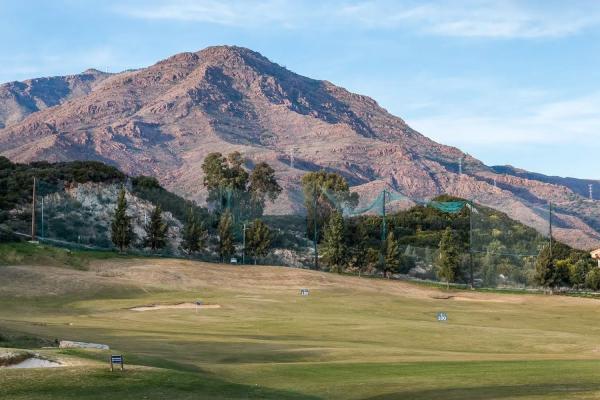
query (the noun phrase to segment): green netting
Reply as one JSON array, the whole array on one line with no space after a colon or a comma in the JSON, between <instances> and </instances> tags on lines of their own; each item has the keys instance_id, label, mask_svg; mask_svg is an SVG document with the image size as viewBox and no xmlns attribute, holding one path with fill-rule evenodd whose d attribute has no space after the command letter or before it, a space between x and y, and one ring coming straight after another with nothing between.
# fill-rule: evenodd
<instances>
[{"instance_id":1,"label":"green netting","mask_svg":"<svg viewBox=\"0 0 600 400\"><path fill-rule=\"evenodd\" d=\"M433 207L443 212L450 213L454 214L460 212L467 203L466 201L449 201L445 202L437 201L431 201L427 203L428 206Z\"/></svg>"},{"instance_id":2,"label":"green netting","mask_svg":"<svg viewBox=\"0 0 600 400\"><path fill-rule=\"evenodd\" d=\"M519 203L515 202L504 208L509 209L507 213L501 212L475 201L470 218L470 243L471 251L477 253L487 253L499 255L530 256L537 256L541 250L549 242L550 220L550 210L548 206ZM482 203L488 199L482 199Z\"/></svg>"}]
</instances>

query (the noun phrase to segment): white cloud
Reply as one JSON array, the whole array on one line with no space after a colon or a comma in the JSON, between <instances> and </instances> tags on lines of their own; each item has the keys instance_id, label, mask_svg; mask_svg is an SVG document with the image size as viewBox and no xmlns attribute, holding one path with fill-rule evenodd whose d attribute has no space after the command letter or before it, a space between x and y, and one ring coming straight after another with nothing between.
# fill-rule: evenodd
<instances>
[{"instance_id":1,"label":"white cloud","mask_svg":"<svg viewBox=\"0 0 600 400\"><path fill-rule=\"evenodd\" d=\"M568 36L600 23L600 3L592 1L579 1L576 8L569 3L548 1L538 2L505 0L501 1L483 0L439 0L419 1L365 0L357 1L343 0L324 2L302 2L287 0L233 0L229 1L207 0L149 0L143 2L135 1L123 2L115 10L130 17L155 20L197 21L237 27L252 27L269 26L291 28L338 26L372 29L399 29L425 34L459 37L512 38L532 38Z\"/></svg>"},{"instance_id":2,"label":"white cloud","mask_svg":"<svg viewBox=\"0 0 600 400\"><path fill-rule=\"evenodd\" d=\"M140 2L132 2L121 4L114 9L122 14L137 18L153 20L169 20L193 22L204 22L237 27L256 27L267 23L286 27L292 25L299 17L298 11L302 12L302 7L296 7L295 3L282 0L236 0L227 2L216 0L201 0L195 1L187 0L151 1Z\"/></svg>"},{"instance_id":3,"label":"white cloud","mask_svg":"<svg viewBox=\"0 0 600 400\"><path fill-rule=\"evenodd\" d=\"M594 93L588 95L566 100L544 103L523 111L518 115L511 116L488 114L479 115L460 113L447 113L429 117L409 119L409 124L419 131L437 141L459 146L472 145L480 145L487 146L520 144L567 145L577 144L595 146L600 146L600 114L596 111L600 109L600 93Z\"/></svg>"}]
</instances>

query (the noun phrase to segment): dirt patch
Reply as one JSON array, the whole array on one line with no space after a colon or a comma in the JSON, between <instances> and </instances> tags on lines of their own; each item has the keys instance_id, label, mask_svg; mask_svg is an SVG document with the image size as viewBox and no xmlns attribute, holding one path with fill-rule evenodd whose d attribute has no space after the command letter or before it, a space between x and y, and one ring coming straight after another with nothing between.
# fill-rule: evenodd
<instances>
[{"instance_id":1,"label":"dirt patch","mask_svg":"<svg viewBox=\"0 0 600 400\"><path fill-rule=\"evenodd\" d=\"M216 309L222 307L217 304L201 304L199 305L195 303L179 303L177 304L160 304L141 306L130 308L128 310L141 312L142 311L148 311L168 309Z\"/></svg>"}]
</instances>

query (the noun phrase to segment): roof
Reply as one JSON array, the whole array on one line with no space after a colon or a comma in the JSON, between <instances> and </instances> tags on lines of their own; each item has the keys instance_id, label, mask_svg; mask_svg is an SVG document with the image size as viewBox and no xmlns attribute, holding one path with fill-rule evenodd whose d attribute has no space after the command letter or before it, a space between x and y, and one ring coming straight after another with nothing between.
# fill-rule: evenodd
<instances>
[{"instance_id":1,"label":"roof","mask_svg":"<svg viewBox=\"0 0 600 400\"><path fill-rule=\"evenodd\" d=\"M591 258L600 259L600 249L595 250L591 251L591 255L593 257Z\"/></svg>"}]
</instances>

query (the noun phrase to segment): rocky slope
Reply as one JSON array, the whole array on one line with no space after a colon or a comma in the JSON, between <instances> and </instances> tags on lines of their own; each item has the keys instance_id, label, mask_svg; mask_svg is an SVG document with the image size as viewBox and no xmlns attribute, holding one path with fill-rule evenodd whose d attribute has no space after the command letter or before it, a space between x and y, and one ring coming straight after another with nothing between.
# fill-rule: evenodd
<instances>
[{"instance_id":1,"label":"rocky slope","mask_svg":"<svg viewBox=\"0 0 600 400\"><path fill-rule=\"evenodd\" d=\"M511 216L541 230L547 230L547 218L537 209L551 201L556 204L555 233L557 238L580 248L600 246L600 202L587 200L563 182L539 179L534 176L495 170L455 148L438 144L410 128L403 120L390 114L370 98L349 92L328 82L303 77L271 62L260 54L244 48L219 46L192 53L181 53L143 69L111 75L96 75L92 82L68 86L75 88L56 94L55 98L28 93L37 103L36 107L15 106L17 95L0 97L1 123L6 126L0 130L0 153L16 161L89 159L110 162L131 175L145 174L156 176L166 188L190 198L202 200L205 194L201 184L201 162L212 151L228 152L237 150L245 154L250 163L264 160L273 165L285 191L270 211L274 213L303 212L299 181L304 172L324 168L341 173L366 197L384 183L411 197L428 198L444 192L473 199L506 212ZM47 79L70 82L84 81L82 76ZM463 173L458 173L458 159L462 159Z\"/></svg>"}]
</instances>

